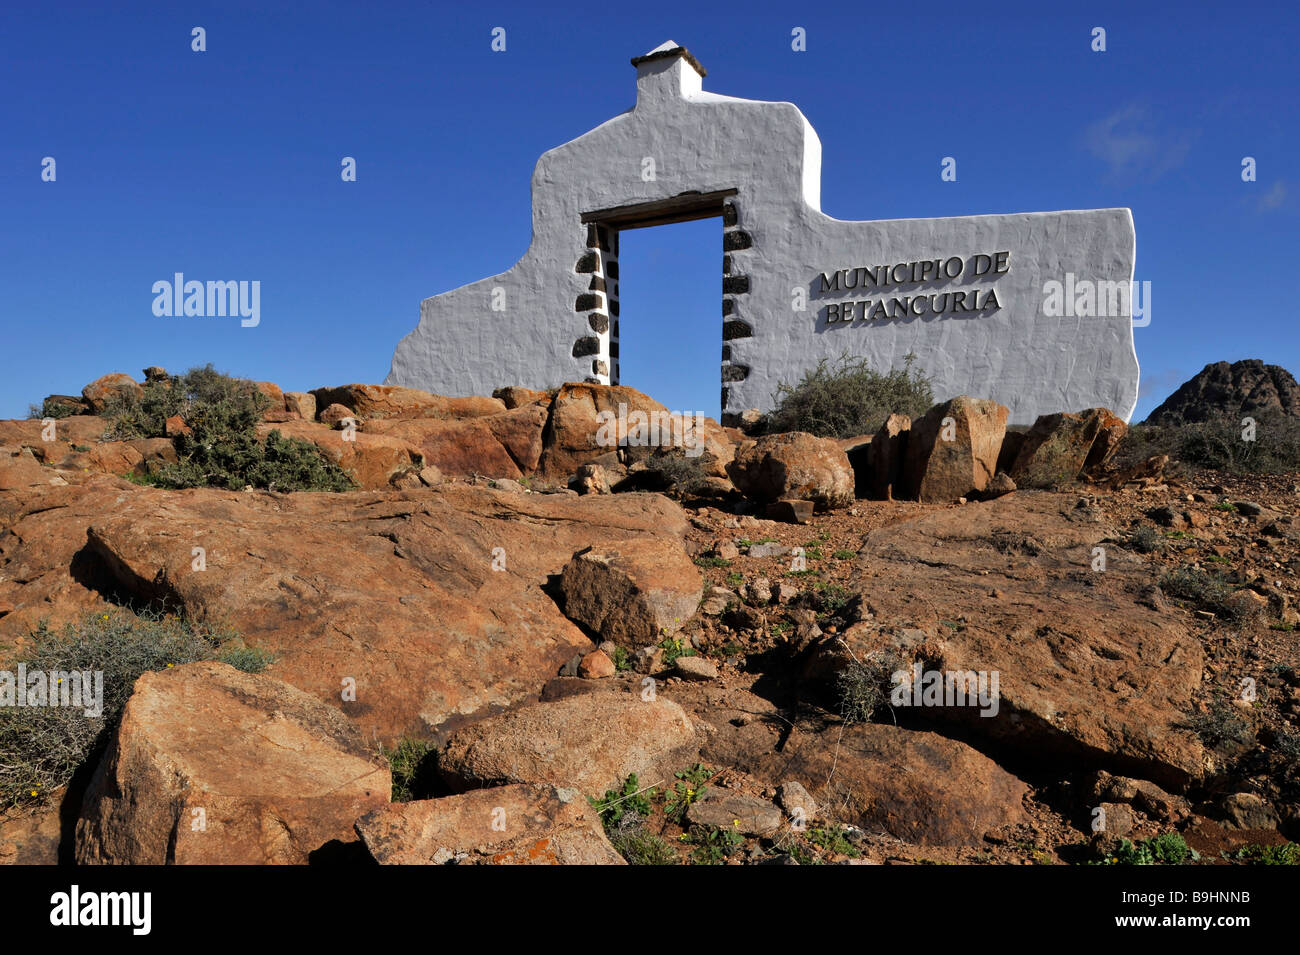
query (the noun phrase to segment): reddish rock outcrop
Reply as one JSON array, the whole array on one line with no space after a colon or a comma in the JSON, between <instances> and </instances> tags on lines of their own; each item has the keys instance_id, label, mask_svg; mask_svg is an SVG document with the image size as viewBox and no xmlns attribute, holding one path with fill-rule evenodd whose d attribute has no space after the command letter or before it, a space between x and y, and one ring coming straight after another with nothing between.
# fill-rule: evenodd
<instances>
[{"instance_id":1,"label":"reddish rock outcrop","mask_svg":"<svg viewBox=\"0 0 1300 955\"><path fill-rule=\"evenodd\" d=\"M601 497L514 494L481 487L450 484L409 491L278 494L128 488L81 532L88 565L112 576L104 585L141 602L161 601L199 619L224 619L252 645L277 654L269 673L340 707L370 734L389 742L407 731L431 734L466 718L521 702L536 694L561 665L592 644L560 611L543 587L588 542L685 534L685 521L679 507L658 496L635 494ZM31 577L46 567L53 580L67 580L67 565L32 564L24 572ZM205 548L205 570L195 570L192 550Z\"/></svg>"},{"instance_id":2,"label":"reddish rock outcrop","mask_svg":"<svg viewBox=\"0 0 1300 955\"><path fill-rule=\"evenodd\" d=\"M634 413L640 412L648 416L653 413L668 414L668 408L631 387L569 383L561 387L552 402L543 438L544 447L539 464L539 474L545 480L557 483L565 481L576 472L579 465L590 462L617 448L621 437L617 423L621 404L625 420L630 425Z\"/></svg>"},{"instance_id":3,"label":"reddish rock outcrop","mask_svg":"<svg viewBox=\"0 0 1300 955\"><path fill-rule=\"evenodd\" d=\"M785 499L812 501L818 511L847 507L854 501L854 475L847 456L836 441L800 432L764 436L737 449L733 460L726 470L736 488L752 500L767 503Z\"/></svg>"},{"instance_id":4,"label":"reddish rock outcrop","mask_svg":"<svg viewBox=\"0 0 1300 955\"><path fill-rule=\"evenodd\" d=\"M903 481L905 497L927 503L946 503L984 490L996 474L998 457L1005 431L1008 408L992 401L961 396L931 408L923 417L912 423L907 435Z\"/></svg>"},{"instance_id":5,"label":"reddish rock outcrop","mask_svg":"<svg viewBox=\"0 0 1300 955\"><path fill-rule=\"evenodd\" d=\"M934 733L904 729L888 724L860 724L813 733L794 731L782 750L742 764L747 771L768 778L792 778L804 784L821 806L834 806L838 818L871 832L882 832L914 844L943 846L980 845L987 830L1027 821L1022 801L1029 787L970 746Z\"/></svg>"},{"instance_id":6,"label":"reddish rock outcrop","mask_svg":"<svg viewBox=\"0 0 1300 955\"><path fill-rule=\"evenodd\" d=\"M448 784L459 790L512 783L549 783L576 787L586 795L600 797L607 790L620 788L629 774L636 773L645 786L673 778L673 773L698 761L698 744L691 721L679 705L661 697L645 700L638 694L619 692L595 692L527 706L482 720L453 734L439 755L439 772Z\"/></svg>"},{"instance_id":7,"label":"reddish rock outcrop","mask_svg":"<svg viewBox=\"0 0 1300 955\"><path fill-rule=\"evenodd\" d=\"M143 388L131 376L120 373L112 373L95 380L83 388L82 397L93 413L98 414L103 411L113 397L118 396L140 398L143 394Z\"/></svg>"},{"instance_id":8,"label":"reddish rock outcrop","mask_svg":"<svg viewBox=\"0 0 1300 955\"><path fill-rule=\"evenodd\" d=\"M355 414L368 420L392 418L464 418L495 414L506 410L504 403L496 398L477 396L453 398L406 387L358 384L351 384L335 387L313 389L311 393L316 399L318 407L323 408L336 403L345 406Z\"/></svg>"},{"instance_id":9,"label":"reddish rock outcrop","mask_svg":"<svg viewBox=\"0 0 1300 955\"><path fill-rule=\"evenodd\" d=\"M1105 572L1094 571L1095 547L1119 535L1115 529L1083 518L1070 502L1054 495L1022 491L996 500L933 513L870 533L863 541L851 588L860 593L878 621L908 620L925 641L927 669L999 673L1000 701L996 715L982 718L974 707L928 707L927 720L960 725L963 733L1049 761L1121 771L1178 787L1204 772L1203 750L1186 723L1205 663L1201 644L1178 622L1136 601L1150 582L1150 570L1140 557L1109 547ZM912 658L898 649L890 626L869 621L825 642L829 655L842 638L859 661L874 652L902 653L905 667ZM957 630L944 621L965 620Z\"/></svg>"},{"instance_id":10,"label":"reddish rock outcrop","mask_svg":"<svg viewBox=\"0 0 1300 955\"><path fill-rule=\"evenodd\" d=\"M1008 474L1019 487L1051 487L1071 483L1079 479L1090 459L1099 466L1110 457L1124 432L1123 422L1106 409L1089 409L1076 414L1066 412L1040 416L1025 436ZM1093 458L1093 447L1100 441L1101 447Z\"/></svg>"},{"instance_id":11,"label":"reddish rock outcrop","mask_svg":"<svg viewBox=\"0 0 1300 955\"><path fill-rule=\"evenodd\" d=\"M516 409L479 417L443 420L435 419L389 419L365 422L365 433L400 439L419 449L426 462L437 467L446 475L463 476L481 475L486 477L515 479L532 474L537 468L543 449L542 436L547 417L545 405L527 404Z\"/></svg>"},{"instance_id":12,"label":"reddish rock outcrop","mask_svg":"<svg viewBox=\"0 0 1300 955\"><path fill-rule=\"evenodd\" d=\"M695 613L703 592L703 579L678 540L628 540L612 545L604 544L577 552L565 567L560 581L566 616L628 650L659 642L664 636L676 633Z\"/></svg>"},{"instance_id":13,"label":"reddish rock outcrop","mask_svg":"<svg viewBox=\"0 0 1300 955\"><path fill-rule=\"evenodd\" d=\"M141 676L87 791L76 830L76 861L81 864L304 864L315 851L333 843L356 842L353 823L359 816L389 802L392 780L386 761L364 742L356 727L341 712L276 679L243 673L221 663L195 663Z\"/></svg>"},{"instance_id":14,"label":"reddish rock outcrop","mask_svg":"<svg viewBox=\"0 0 1300 955\"><path fill-rule=\"evenodd\" d=\"M369 813L356 822L356 830L375 861L388 865L622 865L627 864L608 841L599 815L576 789L546 785L509 785L430 800L399 803Z\"/></svg>"}]
</instances>

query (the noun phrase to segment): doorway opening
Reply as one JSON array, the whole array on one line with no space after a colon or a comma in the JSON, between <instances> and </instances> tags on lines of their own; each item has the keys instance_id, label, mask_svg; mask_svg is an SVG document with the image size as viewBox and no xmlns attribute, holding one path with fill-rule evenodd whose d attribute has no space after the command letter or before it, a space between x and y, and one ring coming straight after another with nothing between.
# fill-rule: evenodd
<instances>
[{"instance_id":1,"label":"doorway opening","mask_svg":"<svg viewBox=\"0 0 1300 955\"><path fill-rule=\"evenodd\" d=\"M626 231L620 233L618 355L614 360L615 382L640 390L673 411L701 413L716 419L719 414L719 372L721 337L718 259L722 232L716 219L701 220Z\"/></svg>"},{"instance_id":2,"label":"doorway opening","mask_svg":"<svg viewBox=\"0 0 1300 955\"><path fill-rule=\"evenodd\" d=\"M720 231L716 218L726 219L727 202L737 191L732 189L711 193L688 193L666 200L607 209L583 215L583 222L596 226L604 261L603 290L609 313L607 373L611 384L624 384L645 393L672 411L700 413L718 419L721 413L720 360L725 358L723 323L719 315L718 263Z\"/></svg>"}]
</instances>

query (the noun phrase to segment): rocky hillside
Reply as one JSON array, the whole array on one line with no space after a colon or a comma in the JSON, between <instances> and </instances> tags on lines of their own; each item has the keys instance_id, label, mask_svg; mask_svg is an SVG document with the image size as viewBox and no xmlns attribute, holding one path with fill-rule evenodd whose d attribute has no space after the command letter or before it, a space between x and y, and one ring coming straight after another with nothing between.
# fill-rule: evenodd
<instances>
[{"instance_id":1,"label":"rocky hillside","mask_svg":"<svg viewBox=\"0 0 1300 955\"><path fill-rule=\"evenodd\" d=\"M844 441L795 432L755 438L707 419L643 442L636 415L667 411L629 388L572 384L452 399L400 387L350 385L286 394L269 382L219 470L188 437L212 426L201 401L123 437L122 415L177 408L161 368L49 398L42 418L0 422L0 862L543 864L1206 862L1288 860L1300 827L1300 476L1166 478L1164 458L1112 466L1126 428L1104 408L1044 416L1025 433L1006 431L1007 408L965 396ZM104 671L102 712L20 701L10 673ZM346 481L311 491L276 491L287 435L313 447Z\"/></svg>"},{"instance_id":2,"label":"rocky hillside","mask_svg":"<svg viewBox=\"0 0 1300 955\"><path fill-rule=\"evenodd\" d=\"M1300 385L1289 371L1277 365L1268 365L1257 358L1233 363L1219 362L1210 364L1188 381L1148 416L1146 424L1176 426L1181 424L1205 422L1224 417L1237 419L1246 415L1256 416L1274 414L1300 416Z\"/></svg>"}]
</instances>

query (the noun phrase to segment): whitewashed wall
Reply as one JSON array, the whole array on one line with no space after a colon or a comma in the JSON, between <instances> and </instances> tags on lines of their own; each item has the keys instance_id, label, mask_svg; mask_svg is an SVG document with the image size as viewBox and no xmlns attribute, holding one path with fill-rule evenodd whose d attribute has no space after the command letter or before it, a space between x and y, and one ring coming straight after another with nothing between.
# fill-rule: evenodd
<instances>
[{"instance_id":1,"label":"whitewashed wall","mask_svg":"<svg viewBox=\"0 0 1300 955\"><path fill-rule=\"evenodd\" d=\"M732 242L730 286L749 284L747 293L725 294L728 321L745 323L751 335L722 341L722 316L718 325L725 413L770 408L778 381L794 382L821 358L835 359L845 351L866 357L881 370L899 366L908 352L918 355L917 367L933 378L937 400L962 394L995 399L1011 408L1011 423L1030 423L1040 413L1104 406L1129 419L1137 399L1138 367L1129 312L1105 318L1048 317L1044 312L1044 283L1067 279L1131 283L1136 245L1131 213L1124 209L858 222L831 219L820 211L820 140L799 110L791 104L750 101L707 93L689 57L666 46L638 67L636 107L542 156L532 176L533 238L527 254L509 271L422 301L419 325L398 344L387 382L452 395L485 394L502 385L553 386L565 381L617 381L617 359L609 353L617 317L609 314L618 281L605 273L617 246L599 252L596 272L575 271L589 250L586 212L670 198L685 193L736 189ZM826 325L825 304L866 297L860 293L819 294L823 271L1007 251L1007 274L973 281L967 276L892 294L995 288L1002 308L997 311L895 321ZM593 276L606 282L606 292L591 291ZM796 289L806 293L802 312Z\"/></svg>"}]
</instances>

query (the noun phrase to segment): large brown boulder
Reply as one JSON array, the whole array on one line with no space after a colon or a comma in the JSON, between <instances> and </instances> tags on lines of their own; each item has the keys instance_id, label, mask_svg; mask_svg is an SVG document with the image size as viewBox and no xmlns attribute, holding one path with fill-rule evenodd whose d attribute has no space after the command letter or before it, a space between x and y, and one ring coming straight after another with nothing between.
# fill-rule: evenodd
<instances>
[{"instance_id":1,"label":"large brown boulder","mask_svg":"<svg viewBox=\"0 0 1300 955\"><path fill-rule=\"evenodd\" d=\"M304 864L317 849L356 842L353 824L359 816L389 802L392 782L387 763L341 712L280 681L209 661L144 674L137 682L112 741L87 789L76 831L76 861L81 864Z\"/></svg>"},{"instance_id":2,"label":"large brown boulder","mask_svg":"<svg viewBox=\"0 0 1300 955\"><path fill-rule=\"evenodd\" d=\"M90 446L90 450L84 454L84 460L79 458L63 463L81 466L89 471L122 475L138 475L165 464L178 462L178 457L173 442L168 437L101 443Z\"/></svg>"},{"instance_id":3,"label":"large brown boulder","mask_svg":"<svg viewBox=\"0 0 1300 955\"><path fill-rule=\"evenodd\" d=\"M847 456L836 441L801 432L791 432L764 436L737 449L727 472L737 489L752 500L765 503L788 499L812 501L818 511L850 506L854 499L854 475Z\"/></svg>"},{"instance_id":4,"label":"large brown boulder","mask_svg":"<svg viewBox=\"0 0 1300 955\"><path fill-rule=\"evenodd\" d=\"M309 421L315 420L317 415L317 406L315 396L305 392L285 392L284 397L284 407L286 411L298 414L300 418Z\"/></svg>"},{"instance_id":5,"label":"large brown boulder","mask_svg":"<svg viewBox=\"0 0 1300 955\"><path fill-rule=\"evenodd\" d=\"M678 540L644 539L590 547L576 553L563 570L560 582L566 615L595 633L630 650L659 642L663 637L676 633L694 615L703 593L703 579Z\"/></svg>"},{"instance_id":6,"label":"large brown boulder","mask_svg":"<svg viewBox=\"0 0 1300 955\"><path fill-rule=\"evenodd\" d=\"M499 388L493 391L492 397L501 400L508 411L531 404L541 404L545 406L549 406L551 398L550 392L532 389L520 386L508 386L510 387Z\"/></svg>"},{"instance_id":7,"label":"large brown boulder","mask_svg":"<svg viewBox=\"0 0 1300 955\"><path fill-rule=\"evenodd\" d=\"M879 499L891 499L896 495L902 496L905 492L904 483L904 467L906 460L907 443L912 423L909 416L891 413L871 441L865 461L866 475L858 475L858 487L862 488L864 476L869 496Z\"/></svg>"},{"instance_id":8,"label":"large brown boulder","mask_svg":"<svg viewBox=\"0 0 1300 955\"><path fill-rule=\"evenodd\" d=\"M889 724L866 723L817 731L793 730L781 750L742 760L740 768L763 778L801 781L820 806L831 807L838 821L853 824L869 832L884 833L913 844L940 846L980 845L987 830L1029 821L1022 802L1028 785L967 744L930 732L905 729Z\"/></svg>"},{"instance_id":9,"label":"large brown boulder","mask_svg":"<svg viewBox=\"0 0 1300 955\"><path fill-rule=\"evenodd\" d=\"M1100 430L1085 460L1084 471L1088 474L1101 473L1111 461L1128 430L1128 426L1125 421L1105 408L1085 410L1084 414L1097 413L1101 419Z\"/></svg>"},{"instance_id":10,"label":"large brown boulder","mask_svg":"<svg viewBox=\"0 0 1300 955\"><path fill-rule=\"evenodd\" d=\"M53 410L62 412L68 415L82 415L92 413L89 403L83 398L76 396L54 394L46 397L41 404L42 410Z\"/></svg>"},{"instance_id":11,"label":"large brown boulder","mask_svg":"<svg viewBox=\"0 0 1300 955\"><path fill-rule=\"evenodd\" d=\"M1114 432L1114 422L1120 420L1106 409L1090 409L1077 414L1066 412L1040 416L1026 434L1009 472L1018 487L1051 487L1077 481L1088 462L1094 446L1105 429L1109 429L1102 445L1109 443ZM1114 449L1112 444L1107 452L1102 452L1096 460L1105 460Z\"/></svg>"},{"instance_id":12,"label":"large brown boulder","mask_svg":"<svg viewBox=\"0 0 1300 955\"><path fill-rule=\"evenodd\" d=\"M543 436L544 447L539 466L539 473L544 480L562 484L582 465L618 449L620 437L618 422L621 409L625 421L637 412L649 415L654 413L667 414L669 409L641 392L626 386L567 383L560 388L551 404L549 418ZM601 427L607 421L615 423Z\"/></svg>"},{"instance_id":13,"label":"large brown boulder","mask_svg":"<svg viewBox=\"0 0 1300 955\"><path fill-rule=\"evenodd\" d=\"M576 789L544 785L507 785L436 799L393 804L369 813L356 822L356 830L372 857L382 865L619 865L627 864L608 841L599 815Z\"/></svg>"},{"instance_id":14,"label":"large brown boulder","mask_svg":"<svg viewBox=\"0 0 1300 955\"><path fill-rule=\"evenodd\" d=\"M0 452L0 559L0 602L13 608L0 617L0 669L10 669L43 619L56 631L88 611L105 608L110 578L87 559L87 529L92 522L110 513L124 500L143 491L122 478L100 474L84 475L84 484L50 483L59 476L52 469L37 466L29 454L18 460L19 475L6 466L10 459Z\"/></svg>"},{"instance_id":15,"label":"large brown boulder","mask_svg":"<svg viewBox=\"0 0 1300 955\"><path fill-rule=\"evenodd\" d=\"M110 373L88 384L82 389L82 397L93 413L98 414L104 410L112 398L116 396L139 398L143 395L143 388L131 376L121 373Z\"/></svg>"},{"instance_id":16,"label":"large brown boulder","mask_svg":"<svg viewBox=\"0 0 1300 955\"><path fill-rule=\"evenodd\" d=\"M927 503L947 503L983 490L997 473L997 460L1005 432L1008 408L993 401L960 396L931 408L923 417L912 423L907 435L904 474L905 496Z\"/></svg>"},{"instance_id":17,"label":"large brown boulder","mask_svg":"<svg viewBox=\"0 0 1300 955\"><path fill-rule=\"evenodd\" d=\"M1181 787L1205 771L1203 747L1186 725L1202 678L1205 652L1181 622L1140 602L1155 574L1141 557L1109 545L1121 531L1096 521L1075 506L1076 497L1022 491L991 501L936 511L867 534L848 584L875 616L826 641L825 651L835 667L883 653L896 653L904 667L921 658L928 669L999 673L999 705L995 715L984 717L972 706L927 707L926 720L955 727L965 739L980 740L1043 764L1098 768ZM918 640L905 651L899 648L895 621L906 621ZM1098 546L1105 550L1105 570L1094 569Z\"/></svg>"},{"instance_id":18,"label":"large brown boulder","mask_svg":"<svg viewBox=\"0 0 1300 955\"><path fill-rule=\"evenodd\" d=\"M323 409L332 404L340 404L350 409L355 414L368 420L390 418L463 418L494 414L506 410L504 403L496 398L477 396L458 398L437 395L416 389L397 386L351 384L335 387L313 389L311 393L316 399L317 406Z\"/></svg>"},{"instance_id":19,"label":"large brown boulder","mask_svg":"<svg viewBox=\"0 0 1300 955\"><path fill-rule=\"evenodd\" d=\"M486 477L515 479L532 474L537 468L543 448L542 435L547 418L545 405L533 403L515 409L483 417L442 420L436 419L390 419L365 422L364 433L398 438L419 449L426 463L436 466L446 475L461 476L481 475Z\"/></svg>"},{"instance_id":20,"label":"large brown boulder","mask_svg":"<svg viewBox=\"0 0 1300 955\"><path fill-rule=\"evenodd\" d=\"M54 420L49 425L38 419L0 420L0 448L29 448L38 461L48 465L61 466L76 453L74 446L88 447L102 441L108 423L104 418L96 416L75 416Z\"/></svg>"},{"instance_id":21,"label":"large brown boulder","mask_svg":"<svg viewBox=\"0 0 1300 955\"><path fill-rule=\"evenodd\" d=\"M596 692L527 706L483 720L453 734L439 757L439 772L448 784L458 790L515 783L547 783L574 787L595 798L621 786L629 774L635 773L644 787L672 781L673 773L698 761L698 745L693 724L679 705L661 697L646 700L640 693Z\"/></svg>"},{"instance_id":22,"label":"large brown boulder","mask_svg":"<svg viewBox=\"0 0 1300 955\"><path fill-rule=\"evenodd\" d=\"M258 426L258 437L264 441L272 430L279 431L283 437L305 440L315 445L326 458L346 472L358 487L365 489L388 488L395 477L423 466L422 454L418 448L399 438L353 429L335 430L325 425L308 421L293 420L279 423L263 423Z\"/></svg>"},{"instance_id":23,"label":"large brown boulder","mask_svg":"<svg viewBox=\"0 0 1300 955\"><path fill-rule=\"evenodd\" d=\"M612 544L634 537L684 536L687 526L680 507L658 495L632 494L602 497L520 494L458 484L404 491L288 495L207 490L163 491L120 483L116 496L97 495L98 514L79 527L84 552L76 563L78 580L144 603L161 600L195 618L224 620L252 645L276 654L269 673L345 710L371 736L390 742L408 731L434 736L451 724L527 700L575 654L591 649L591 642L560 610L545 588L578 549L595 539ZM68 564L46 564L38 549L23 547L21 564L0 564L0 573L40 579L42 593L69 579ZM27 606L21 587L12 597L0 581L0 595ZM193 551L197 545L205 550L205 567L196 570ZM23 525L34 532L45 526L34 516Z\"/></svg>"},{"instance_id":24,"label":"large brown boulder","mask_svg":"<svg viewBox=\"0 0 1300 955\"><path fill-rule=\"evenodd\" d=\"M42 466L29 449L19 449L3 448L0 452L0 491L19 491L31 488L49 486L57 476L54 472Z\"/></svg>"}]
</instances>

